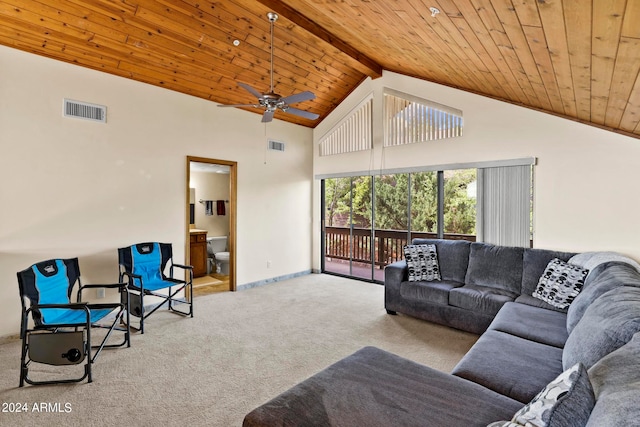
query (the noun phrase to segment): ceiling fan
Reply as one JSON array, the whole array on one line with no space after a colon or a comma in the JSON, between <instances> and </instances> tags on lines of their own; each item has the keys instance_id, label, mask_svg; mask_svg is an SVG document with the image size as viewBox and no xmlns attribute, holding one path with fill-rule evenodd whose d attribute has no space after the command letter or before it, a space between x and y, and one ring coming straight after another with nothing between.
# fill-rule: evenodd
<instances>
[{"instance_id":1,"label":"ceiling fan","mask_svg":"<svg viewBox=\"0 0 640 427\"><path fill-rule=\"evenodd\" d=\"M237 84L258 98L258 104L247 104L217 105L220 107L245 107L264 108L264 113L262 119L263 123L272 121L274 115L277 110L296 115L312 120L316 120L320 115L291 107L290 104L293 104L309 100L315 99L315 94L309 91L306 91L284 97L274 92L273 75L273 54L274 46L273 42L274 24L278 17L276 13L272 12L268 12L267 17L270 22L271 32L271 50L270 73L270 91L266 93L261 93L247 84L239 82Z\"/></svg>"}]
</instances>

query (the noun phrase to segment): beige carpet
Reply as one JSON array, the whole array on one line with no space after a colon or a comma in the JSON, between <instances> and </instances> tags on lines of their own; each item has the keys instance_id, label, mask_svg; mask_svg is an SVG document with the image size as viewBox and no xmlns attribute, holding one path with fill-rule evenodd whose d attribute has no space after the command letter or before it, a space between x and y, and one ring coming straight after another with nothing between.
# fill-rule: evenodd
<instances>
[{"instance_id":1,"label":"beige carpet","mask_svg":"<svg viewBox=\"0 0 640 427\"><path fill-rule=\"evenodd\" d=\"M234 293L220 293L195 298L195 318L183 318L162 310L149 318L144 335L134 334L131 348L104 351L94 365L94 382L66 385L18 387L20 348L18 340L0 345L0 400L5 411L10 403L27 404L27 414L0 412L0 426L105 426L124 425L147 426L240 426L245 413L336 361L367 345L376 346L443 371L449 371L476 340L476 336L404 316L388 316L383 307L384 290L382 286L325 275L313 274ZM60 412L50 413L34 412L34 404L39 408L41 403Z\"/></svg>"}]
</instances>

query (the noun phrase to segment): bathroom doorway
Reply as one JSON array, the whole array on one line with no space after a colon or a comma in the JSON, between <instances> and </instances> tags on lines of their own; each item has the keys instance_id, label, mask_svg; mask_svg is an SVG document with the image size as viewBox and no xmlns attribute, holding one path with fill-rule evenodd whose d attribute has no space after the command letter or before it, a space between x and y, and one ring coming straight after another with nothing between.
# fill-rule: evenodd
<instances>
[{"instance_id":1,"label":"bathroom doorway","mask_svg":"<svg viewBox=\"0 0 640 427\"><path fill-rule=\"evenodd\" d=\"M188 264L193 266L194 279L193 284L193 297L211 293L236 290L235 269L236 200L237 192L237 162L191 156L187 156L186 175L186 251Z\"/></svg>"}]
</instances>

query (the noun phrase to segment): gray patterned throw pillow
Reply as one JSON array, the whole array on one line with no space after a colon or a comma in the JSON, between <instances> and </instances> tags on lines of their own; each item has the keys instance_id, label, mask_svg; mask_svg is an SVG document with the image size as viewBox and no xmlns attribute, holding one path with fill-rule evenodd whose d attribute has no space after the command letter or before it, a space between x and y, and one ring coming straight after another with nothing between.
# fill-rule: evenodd
<instances>
[{"instance_id":1,"label":"gray patterned throw pillow","mask_svg":"<svg viewBox=\"0 0 640 427\"><path fill-rule=\"evenodd\" d=\"M532 296L541 300L557 308L562 309L567 308L579 293L581 290L589 270L583 268L579 266L567 263L557 258L553 258L548 264L544 272L540 278L537 286L532 295Z\"/></svg>"},{"instance_id":2,"label":"gray patterned throw pillow","mask_svg":"<svg viewBox=\"0 0 640 427\"><path fill-rule=\"evenodd\" d=\"M441 280L441 279L436 250L436 246L433 244L429 244L425 245L406 245L404 248L404 253L408 268L408 281L426 281Z\"/></svg>"},{"instance_id":3,"label":"gray patterned throw pillow","mask_svg":"<svg viewBox=\"0 0 640 427\"><path fill-rule=\"evenodd\" d=\"M595 404L595 399L592 387L586 369L581 363L577 363L561 374L551 382L526 405L516 413L510 421L501 421L492 423L487 427L584 427L587 422Z\"/></svg>"},{"instance_id":4,"label":"gray patterned throw pillow","mask_svg":"<svg viewBox=\"0 0 640 427\"><path fill-rule=\"evenodd\" d=\"M595 399L592 387L586 370L581 363L577 363L561 374L553 381L548 384L537 396L514 415L512 421L524 425L532 425L538 427L552 427L556 426L569 427L581 427L585 425L595 404Z\"/></svg>"}]
</instances>

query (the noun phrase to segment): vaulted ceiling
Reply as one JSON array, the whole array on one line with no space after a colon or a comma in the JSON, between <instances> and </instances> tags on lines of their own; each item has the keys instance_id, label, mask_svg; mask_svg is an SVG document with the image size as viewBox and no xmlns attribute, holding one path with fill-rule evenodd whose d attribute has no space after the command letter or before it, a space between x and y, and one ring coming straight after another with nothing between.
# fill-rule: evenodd
<instances>
[{"instance_id":1,"label":"vaulted ceiling","mask_svg":"<svg viewBox=\"0 0 640 427\"><path fill-rule=\"evenodd\" d=\"M640 0L197 0L0 0L0 44L225 104L255 103L255 97L236 83L246 83L261 92L269 92L270 48L270 24L265 14L276 11L274 50L275 92L285 96L307 90L315 93L316 99L297 103L294 107L321 115L316 121L278 111L274 117L313 128L366 77L378 78L385 69L605 128L640 139ZM246 108L260 114L260 109Z\"/></svg>"}]
</instances>

